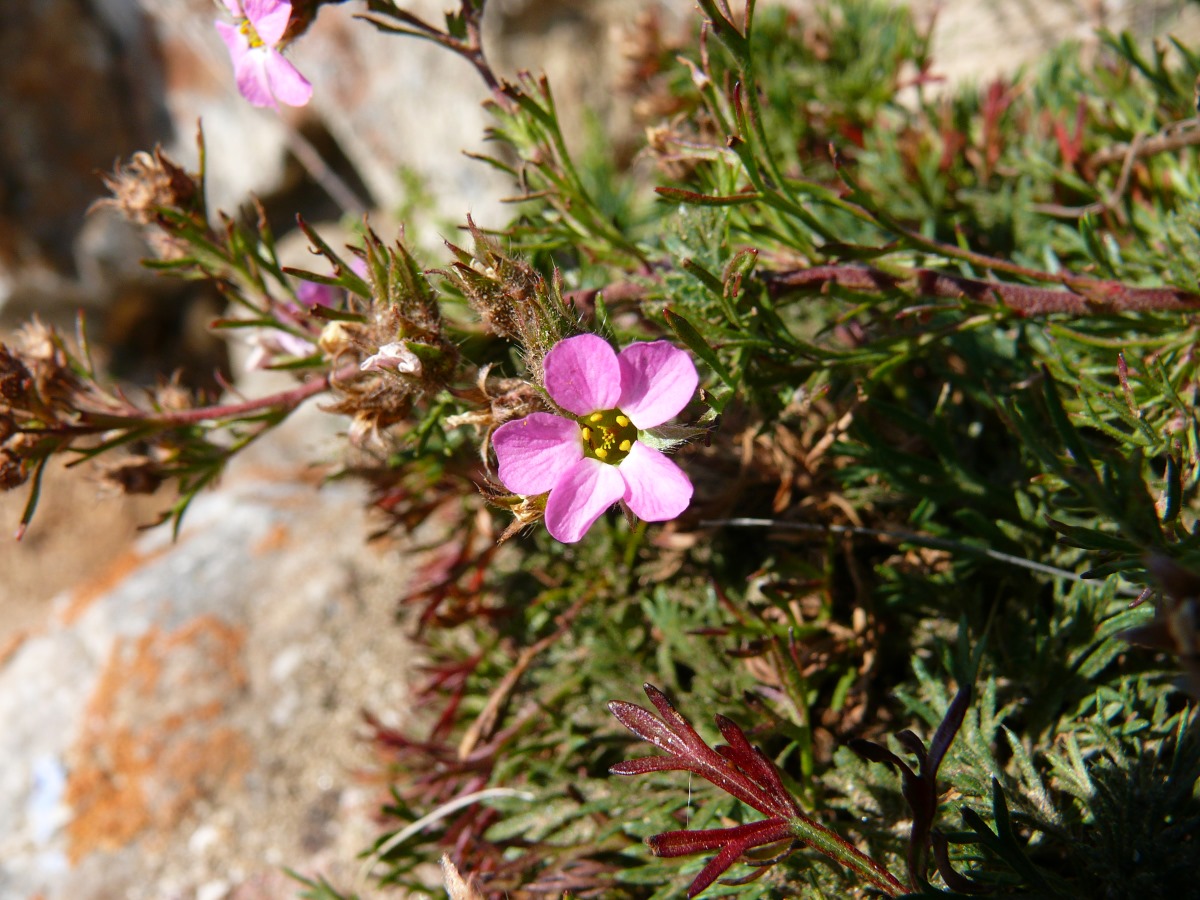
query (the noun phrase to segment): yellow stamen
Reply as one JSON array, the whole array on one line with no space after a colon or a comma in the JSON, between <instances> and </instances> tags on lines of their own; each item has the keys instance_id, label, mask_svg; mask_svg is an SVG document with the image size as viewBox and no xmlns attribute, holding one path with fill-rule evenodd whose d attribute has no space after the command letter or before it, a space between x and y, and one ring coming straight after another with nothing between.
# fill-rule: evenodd
<instances>
[{"instance_id":1,"label":"yellow stamen","mask_svg":"<svg viewBox=\"0 0 1200 900\"><path fill-rule=\"evenodd\" d=\"M591 429L587 427L582 427L582 435L584 440L590 442L591 438Z\"/></svg>"},{"instance_id":2,"label":"yellow stamen","mask_svg":"<svg viewBox=\"0 0 1200 900\"><path fill-rule=\"evenodd\" d=\"M629 452L631 448L631 442L628 440L623 440L619 445L619 449L623 452Z\"/></svg>"},{"instance_id":3,"label":"yellow stamen","mask_svg":"<svg viewBox=\"0 0 1200 900\"><path fill-rule=\"evenodd\" d=\"M603 447L595 449L594 454L595 452L596 457L602 460L606 458L608 454L608 450Z\"/></svg>"},{"instance_id":4,"label":"yellow stamen","mask_svg":"<svg viewBox=\"0 0 1200 900\"><path fill-rule=\"evenodd\" d=\"M249 19L243 19L237 26L239 31L246 37L251 48L255 49L264 46L264 42L257 33Z\"/></svg>"},{"instance_id":5,"label":"yellow stamen","mask_svg":"<svg viewBox=\"0 0 1200 900\"><path fill-rule=\"evenodd\" d=\"M630 424L630 420L626 416L622 415L616 416L616 421L619 426L624 427L628 426Z\"/></svg>"},{"instance_id":6,"label":"yellow stamen","mask_svg":"<svg viewBox=\"0 0 1200 900\"><path fill-rule=\"evenodd\" d=\"M592 423L599 422L603 418L603 414L600 412L595 412L589 417L589 421L594 422Z\"/></svg>"}]
</instances>

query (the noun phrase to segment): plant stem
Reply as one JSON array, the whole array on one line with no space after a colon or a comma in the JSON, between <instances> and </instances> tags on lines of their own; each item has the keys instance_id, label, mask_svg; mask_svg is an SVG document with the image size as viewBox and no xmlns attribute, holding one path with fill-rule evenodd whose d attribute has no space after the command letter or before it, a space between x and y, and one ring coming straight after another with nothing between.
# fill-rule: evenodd
<instances>
[{"instance_id":1,"label":"plant stem","mask_svg":"<svg viewBox=\"0 0 1200 900\"><path fill-rule=\"evenodd\" d=\"M231 404L224 404L166 413L149 417L147 421L167 427L240 417L248 414L271 409L293 409L305 400L329 389L333 383L350 377L360 371L359 363L353 363L285 391L252 400Z\"/></svg>"},{"instance_id":2,"label":"plant stem","mask_svg":"<svg viewBox=\"0 0 1200 900\"><path fill-rule=\"evenodd\" d=\"M351 377L360 371L359 363L353 363L287 390L244 402L206 406L197 408L148 414L129 404L128 410L123 412L95 411L93 421L77 425L26 429L29 434L73 437L139 425L162 429L237 418L269 410L290 412L305 400L329 389L334 383Z\"/></svg>"},{"instance_id":3,"label":"plant stem","mask_svg":"<svg viewBox=\"0 0 1200 900\"><path fill-rule=\"evenodd\" d=\"M890 897L909 892L908 888L894 876L881 864L866 855L833 831L804 816L797 816L789 821L790 830L800 841L850 869L873 884Z\"/></svg>"}]
</instances>

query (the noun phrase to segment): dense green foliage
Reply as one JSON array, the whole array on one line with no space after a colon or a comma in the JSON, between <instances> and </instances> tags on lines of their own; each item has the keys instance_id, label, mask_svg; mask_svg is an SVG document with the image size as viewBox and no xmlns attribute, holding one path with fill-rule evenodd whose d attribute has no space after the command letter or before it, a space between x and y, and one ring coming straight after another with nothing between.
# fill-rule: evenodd
<instances>
[{"instance_id":1,"label":"dense green foliage","mask_svg":"<svg viewBox=\"0 0 1200 900\"><path fill-rule=\"evenodd\" d=\"M667 335L690 347L705 370L703 400L690 417L711 431L677 455L698 485L693 509L669 530L609 517L578 547L560 547L536 527L480 569L484 595L451 633L425 633L453 706L433 731L444 756L397 753L397 816L408 821L462 792L489 784L530 792L448 817L438 828L387 849L387 880L414 883L415 866L445 847L489 895L678 896L705 860L655 860L639 841L659 832L755 821L748 807L676 771L614 779L607 768L642 751L607 716L607 700L637 700L642 679L662 687L698 726L718 712L734 717L767 751L806 810L901 875L911 819L896 771L848 750L849 739L911 728L930 737L958 687L974 685L973 699L939 773L937 821L951 872L913 890L934 894L986 886L1027 896L1106 897L1194 896L1200 733L1169 654L1129 647L1121 632L1191 602L1153 592L1149 555L1195 569L1198 461L1195 358L1197 162L1188 141L1143 153L1157 138L1188 133L1198 58L1184 47L1146 52L1125 37L1107 36L1092 62L1067 45L1018 81L931 92L929 44L903 11L879 2L842 2L808 22L775 6L758 9L750 35L707 2L704 40L687 48L645 43L636 98L671 116L648 124L657 173L614 167L602 142L568 157L547 86L526 81L495 103L497 159L530 194L497 243L579 297L600 289L577 326L625 341ZM709 888L705 896L852 896L867 887L824 857L799 850L748 885Z\"/></svg>"}]
</instances>

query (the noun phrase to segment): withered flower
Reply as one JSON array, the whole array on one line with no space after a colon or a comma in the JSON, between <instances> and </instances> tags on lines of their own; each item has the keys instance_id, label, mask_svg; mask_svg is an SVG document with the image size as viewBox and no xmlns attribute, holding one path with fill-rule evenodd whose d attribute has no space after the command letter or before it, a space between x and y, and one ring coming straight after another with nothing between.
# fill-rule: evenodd
<instances>
[{"instance_id":1,"label":"withered flower","mask_svg":"<svg viewBox=\"0 0 1200 900\"><path fill-rule=\"evenodd\" d=\"M1193 696L1200 699L1200 576L1166 556L1154 555L1148 561L1148 569L1163 590L1154 618L1145 624L1122 631L1121 637L1133 644L1170 653L1176 657L1181 669L1178 685Z\"/></svg>"},{"instance_id":2,"label":"withered flower","mask_svg":"<svg viewBox=\"0 0 1200 900\"><path fill-rule=\"evenodd\" d=\"M174 233L177 227L163 213L169 211L184 215L201 228L205 227L204 201L197 175L188 172L168 157L159 146L151 153L139 150L127 162L117 165L112 173L104 176L104 183L114 196L96 201L92 208L112 207L130 222L148 228L146 236L157 256L165 260L182 258L190 251L189 244Z\"/></svg>"},{"instance_id":3,"label":"withered flower","mask_svg":"<svg viewBox=\"0 0 1200 900\"><path fill-rule=\"evenodd\" d=\"M77 408L84 390L70 364L69 358L61 338L54 329L35 317L19 329L15 336L16 353L8 364L9 371L17 373L18 380L23 380L25 373L30 377L22 390L22 401L18 402L15 397L4 396L15 405L36 406L41 409L53 407L68 411Z\"/></svg>"},{"instance_id":4,"label":"withered flower","mask_svg":"<svg viewBox=\"0 0 1200 900\"><path fill-rule=\"evenodd\" d=\"M104 184L113 193L112 197L99 200L95 205L114 207L128 220L139 225L159 224L163 209L191 211L199 195L199 185L195 176L169 158L159 146L152 152L138 151L128 161L117 165L112 173L103 177Z\"/></svg>"},{"instance_id":5,"label":"withered flower","mask_svg":"<svg viewBox=\"0 0 1200 900\"><path fill-rule=\"evenodd\" d=\"M29 370L20 357L13 353L6 345L0 344L0 395L5 401L15 404L22 402L26 395L32 383L32 376Z\"/></svg>"},{"instance_id":6,"label":"withered flower","mask_svg":"<svg viewBox=\"0 0 1200 900\"><path fill-rule=\"evenodd\" d=\"M22 485L28 478L28 471L25 462L15 453L7 447L0 447L0 491L12 490Z\"/></svg>"},{"instance_id":7,"label":"withered flower","mask_svg":"<svg viewBox=\"0 0 1200 900\"><path fill-rule=\"evenodd\" d=\"M154 494L165 479L165 475L157 462L153 458L138 455L102 467L101 474L103 480L118 487L126 494Z\"/></svg>"}]
</instances>

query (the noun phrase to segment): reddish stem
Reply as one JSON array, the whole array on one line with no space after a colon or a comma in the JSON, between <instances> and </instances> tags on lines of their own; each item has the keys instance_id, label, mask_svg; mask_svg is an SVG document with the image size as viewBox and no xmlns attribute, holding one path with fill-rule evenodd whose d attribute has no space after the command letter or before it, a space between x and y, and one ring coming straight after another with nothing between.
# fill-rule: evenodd
<instances>
[{"instance_id":1,"label":"reddish stem","mask_svg":"<svg viewBox=\"0 0 1200 900\"><path fill-rule=\"evenodd\" d=\"M360 371L359 363L353 363L285 391L240 403L218 405L165 413L148 418L148 421L170 426L193 424L204 421L232 418L272 408L294 408L307 399L329 389L334 382L346 379Z\"/></svg>"}]
</instances>

